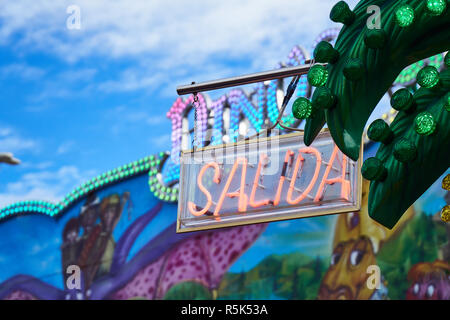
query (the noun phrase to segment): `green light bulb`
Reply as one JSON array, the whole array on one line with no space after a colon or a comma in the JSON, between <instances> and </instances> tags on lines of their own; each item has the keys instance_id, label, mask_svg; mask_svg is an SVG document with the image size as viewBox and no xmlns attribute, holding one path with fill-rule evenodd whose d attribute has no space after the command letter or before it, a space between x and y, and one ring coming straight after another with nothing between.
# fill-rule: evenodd
<instances>
[{"instance_id":1,"label":"green light bulb","mask_svg":"<svg viewBox=\"0 0 450 320\"><path fill-rule=\"evenodd\" d=\"M320 65L315 65L310 68L310 69L307 76L307 79L310 85L313 86L317 87L324 86L327 81L328 77L328 72L326 68L324 66Z\"/></svg>"},{"instance_id":2,"label":"green light bulb","mask_svg":"<svg viewBox=\"0 0 450 320\"><path fill-rule=\"evenodd\" d=\"M450 68L450 51L445 55L444 62L445 66L448 68Z\"/></svg>"},{"instance_id":3,"label":"green light bulb","mask_svg":"<svg viewBox=\"0 0 450 320\"><path fill-rule=\"evenodd\" d=\"M410 6L406 4L402 5L397 9L395 13L395 17L397 24L401 27L407 27L411 25L413 23L414 19L414 9Z\"/></svg>"},{"instance_id":4,"label":"green light bulb","mask_svg":"<svg viewBox=\"0 0 450 320\"><path fill-rule=\"evenodd\" d=\"M386 33L383 29L368 29L364 39L364 42L367 47L374 49L379 49L383 47L384 47L387 38Z\"/></svg>"},{"instance_id":5,"label":"green light bulb","mask_svg":"<svg viewBox=\"0 0 450 320\"><path fill-rule=\"evenodd\" d=\"M413 96L409 90L404 88L395 92L392 96L390 102L392 108L398 111L406 111L411 110L414 105L414 100Z\"/></svg>"},{"instance_id":6,"label":"green light bulb","mask_svg":"<svg viewBox=\"0 0 450 320\"><path fill-rule=\"evenodd\" d=\"M427 0L426 3L426 9L427 13L433 16L437 16L440 15L445 11L446 7L446 0Z\"/></svg>"},{"instance_id":7,"label":"green light bulb","mask_svg":"<svg viewBox=\"0 0 450 320\"><path fill-rule=\"evenodd\" d=\"M378 158L372 157L373 158L368 158L363 164L361 170L362 176L366 179L371 181L375 180L379 181L383 181L385 179L387 175L387 171L382 162Z\"/></svg>"},{"instance_id":8,"label":"green light bulb","mask_svg":"<svg viewBox=\"0 0 450 320\"><path fill-rule=\"evenodd\" d=\"M414 143L404 138L401 138L395 143L393 153L394 158L401 162L407 162L412 161L416 158L417 154L417 149Z\"/></svg>"},{"instance_id":9,"label":"green light bulb","mask_svg":"<svg viewBox=\"0 0 450 320\"><path fill-rule=\"evenodd\" d=\"M338 60L339 56L339 52L333 48L333 47L329 42L325 41L322 41L317 44L313 54L316 61L322 63L334 63Z\"/></svg>"},{"instance_id":10,"label":"green light bulb","mask_svg":"<svg viewBox=\"0 0 450 320\"><path fill-rule=\"evenodd\" d=\"M317 109L322 109L320 108L328 109L333 108L336 103L336 96L330 92L332 91L328 88L329 87L322 86L324 87L319 87L315 89L312 99L312 103L314 108Z\"/></svg>"},{"instance_id":11,"label":"green light bulb","mask_svg":"<svg viewBox=\"0 0 450 320\"><path fill-rule=\"evenodd\" d=\"M436 126L436 122L434 119L433 115L430 113L425 111L418 114L415 119L415 126L414 128L417 133L425 136L430 135L435 132Z\"/></svg>"},{"instance_id":12,"label":"green light bulb","mask_svg":"<svg viewBox=\"0 0 450 320\"><path fill-rule=\"evenodd\" d=\"M342 24L348 25L352 24L355 19L355 13L351 11L348 5L345 1L340 1L334 5L330 13L330 19L335 22L344 23Z\"/></svg>"},{"instance_id":13,"label":"green light bulb","mask_svg":"<svg viewBox=\"0 0 450 320\"><path fill-rule=\"evenodd\" d=\"M426 66L419 71L417 75L417 83L422 87L428 88L432 88L436 86L439 82L440 79L438 70L433 66Z\"/></svg>"},{"instance_id":14,"label":"green light bulb","mask_svg":"<svg viewBox=\"0 0 450 320\"><path fill-rule=\"evenodd\" d=\"M369 127L367 132L368 134L369 139L386 144L390 143L393 137L393 134L389 126L385 121L381 119L376 119L378 120L373 121Z\"/></svg>"},{"instance_id":15,"label":"green light bulb","mask_svg":"<svg viewBox=\"0 0 450 320\"><path fill-rule=\"evenodd\" d=\"M350 58L346 63L346 64L343 70L343 73L346 78L351 81L355 81L359 80L364 76L365 70L364 66L360 58Z\"/></svg>"},{"instance_id":16,"label":"green light bulb","mask_svg":"<svg viewBox=\"0 0 450 320\"><path fill-rule=\"evenodd\" d=\"M303 97L300 97L294 101L292 109L293 115L298 119L306 119L310 117L312 113L312 103L307 99Z\"/></svg>"}]
</instances>

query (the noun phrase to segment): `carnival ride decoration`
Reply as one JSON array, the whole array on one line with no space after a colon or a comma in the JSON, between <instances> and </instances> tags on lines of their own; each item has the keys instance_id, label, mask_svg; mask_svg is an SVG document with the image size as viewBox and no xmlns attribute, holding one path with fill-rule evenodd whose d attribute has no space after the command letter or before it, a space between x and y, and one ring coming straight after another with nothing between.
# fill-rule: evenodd
<instances>
[{"instance_id":1,"label":"carnival ride decoration","mask_svg":"<svg viewBox=\"0 0 450 320\"><path fill-rule=\"evenodd\" d=\"M339 2L331 9L330 20L344 24L334 46L324 42L318 44L314 53L315 60L328 65L317 64L311 67L308 77L309 84L318 88L312 98L313 111L301 114L307 116L304 141L309 146L326 123L335 142L344 153L354 160L358 159L364 129L367 121L381 99L397 79L405 76L399 75L404 68L411 64L448 50L450 46L450 11L445 0L410 0L406 1L380 0L361 0L352 11L344 1ZM435 66L426 65L417 72L416 80L420 88L413 93L405 88L395 92L391 100L392 107L399 112L391 125L384 124L378 120L371 125L369 132L372 139L381 143L376 156L366 160L362 168L362 175L371 181L369 201L369 213L371 217L388 228L392 228L404 213L448 168L450 164L450 129L449 122L450 86L449 53L443 62L447 68L440 73ZM373 26L367 14L369 6L381 7L382 16L380 29ZM416 66L409 68L417 70Z\"/></svg>"},{"instance_id":2,"label":"carnival ride decoration","mask_svg":"<svg viewBox=\"0 0 450 320\"><path fill-rule=\"evenodd\" d=\"M29 275L16 275L0 284L0 299L13 300L17 299L72 300L127 299L137 297L149 299L162 299L171 287L178 283L186 281L193 281L201 284L214 294L227 270L252 244L266 228L268 224L261 224L224 229L217 232L209 231L185 234L176 234L175 222L169 225L141 248L137 253L131 256L130 252L137 239L145 229L160 212L164 203L158 200L156 205L150 210L139 217L122 233L115 246L108 270L101 276L87 282L89 268L96 264L90 263L81 270L81 288L68 288L60 289L37 278Z\"/></svg>"},{"instance_id":3,"label":"carnival ride decoration","mask_svg":"<svg viewBox=\"0 0 450 320\"><path fill-rule=\"evenodd\" d=\"M0 210L0 219L9 218L19 214L39 213L54 217L58 216L89 193L138 175L148 173L149 177L149 188L153 195L162 201L175 203L178 201L179 157L180 150L189 148L194 129L189 126L188 115L194 111L194 98L191 96L184 100L178 97L166 115L172 121L172 148L170 152L161 152L106 172L77 187L57 203L37 200L22 201L8 205ZM278 79L259 83L249 90L234 89L214 100L205 94L198 93L197 112L195 146L217 145L236 141L248 132L267 128L276 123L280 113L284 92L284 79ZM334 92L333 86L328 85L336 77L336 65L340 65L354 44L349 44L349 49L343 49L350 40L341 38L333 50L332 45L340 32L340 28L332 28L324 31L316 38L311 48L317 60L331 59L327 66L327 85L313 89L309 83L306 75L300 76L294 97L307 99L312 97L312 115L304 121L286 113L282 115L282 123L295 129L305 125L305 134L308 135L313 125L319 123L321 127L326 115L340 109L341 99ZM412 92L416 86L416 73L426 66L432 66L439 70L450 63L448 54L445 59L439 48L433 51L439 54L426 58L433 53L420 54L424 59L417 62L417 54L402 60L395 68L402 71L393 76L395 81L391 81L384 92L377 95L381 97L385 92L391 99L393 88L400 85ZM285 62L279 63L279 68L303 65L310 57L309 51L300 46L294 46ZM398 98L393 98L393 108L380 116L389 125L400 111L394 110L399 106ZM359 17L352 25L362 23L368 1L362 1L355 10ZM448 8L441 16L433 17L438 20L448 19ZM317 103L326 108L336 104L336 108L323 110L317 108ZM366 132L363 138L366 144L373 143ZM346 34L354 29L344 26L341 32ZM369 54L371 62L377 49L370 49ZM387 42L380 53L394 45ZM348 85L352 84L344 78L339 83ZM277 126L281 133L290 131ZM369 67L377 72L381 67ZM375 59L377 63L383 63L382 59ZM376 105L377 100L372 99L371 103ZM376 139L377 130L372 130ZM370 1L379 4L384 1ZM391 6L394 1L387 1ZM441 162L448 158L443 156ZM438 125L437 133L441 132ZM405 50L406 45L400 45ZM414 48L413 53L419 49ZM360 30L365 30L363 25ZM360 43L363 48L365 43Z\"/></svg>"}]
</instances>

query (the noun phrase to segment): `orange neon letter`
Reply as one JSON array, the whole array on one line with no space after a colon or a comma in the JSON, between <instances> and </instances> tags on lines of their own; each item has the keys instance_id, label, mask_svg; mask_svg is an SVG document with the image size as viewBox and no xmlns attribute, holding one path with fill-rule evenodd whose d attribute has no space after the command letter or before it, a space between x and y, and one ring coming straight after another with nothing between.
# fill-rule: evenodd
<instances>
[{"instance_id":1,"label":"orange neon letter","mask_svg":"<svg viewBox=\"0 0 450 320\"><path fill-rule=\"evenodd\" d=\"M287 196L287 202L292 205L294 205L302 201L309 193L312 189L316 182L319 174L322 160L320 152L316 149L312 147L307 147L299 149L299 153L291 180ZM294 190L296 180L300 164L300 161L304 161L304 159L301 155L302 152L312 154L316 157L316 165L314 175L309 185L298 198L292 200L292 194Z\"/></svg>"},{"instance_id":2,"label":"orange neon letter","mask_svg":"<svg viewBox=\"0 0 450 320\"><path fill-rule=\"evenodd\" d=\"M216 184L220 183L220 172L219 165L215 162L210 162L202 167L197 178L197 184L200 190L205 194L207 198L207 202L206 207L199 211L196 211L197 207L194 203L189 201L188 204L188 208L191 214L195 216L202 216L208 211L212 204L212 198L210 192L204 187L202 182L202 178L206 170L210 167L214 167L215 172L214 175L213 180Z\"/></svg>"},{"instance_id":3,"label":"orange neon letter","mask_svg":"<svg viewBox=\"0 0 450 320\"><path fill-rule=\"evenodd\" d=\"M254 208L269 204L270 200L269 199L265 199L257 202L255 202L255 196L256 190L259 184L259 180L261 171L262 162L267 158L267 154L261 154L254 180L250 197L249 204Z\"/></svg>"},{"instance_id":4,"label":"orange neon letter","mask_svg":"<svg viewBox=\"0 0 450 320\"><path fill-rule=\"evenodd\" d=\"M216 220L220 221L219 213L226 195L231 198L239 196L238 210L241 212L245 212L247 209L248 198L245 192L245 185L246 171L248 160L245 158L237 158L233 166L227 181L222 192L215 209L214 214ZM238 166L241 161L242 165L242 169L240 189L238 192L231 193L227 193L229 188Z\"/></svg>"},{"instance_id":5,"label":"orange neon letter","mask_svg":"<svg viewBox=\"0 0 450 320\"><path fill-rule=\"evenodd\" d=\"M289 158L294 154L291 150L287 150L285 157L281 175L280 178L278 187L275 198L273 202L274 206L278 205L280 201L281 193L284 182L287 169L288 161L289 163Z\"/></svg>"},{"instance_id":6,"label":"orange neon letter","mask_svg":"<svg viewBox=\"0 0 450 320\"><path fill-rule=\"evenodd\" d=\"M324 189L325 184L341 183L341 198L348 200L350 192L350 181L345 179L346 174L347 158L344 154L343 156L342 167L342 176L330 179L327 179L330 172L332 168L333 163L337 156L339 150L336 145L333 152L326 169L322 180L316 195L314 199L315 202L319 202L323 197Z\"/></svg>"}]
</instances>

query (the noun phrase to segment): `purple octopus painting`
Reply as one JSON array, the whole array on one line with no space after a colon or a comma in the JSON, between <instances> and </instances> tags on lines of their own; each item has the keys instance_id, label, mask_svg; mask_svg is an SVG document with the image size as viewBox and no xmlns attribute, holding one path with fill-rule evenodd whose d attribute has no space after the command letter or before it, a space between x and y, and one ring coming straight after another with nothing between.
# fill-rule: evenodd
<instances>
[{"instance_id":1,"label":"purple octopus painting","mask_svg":"<svg viewBox=\"0 0 450 320\"><path fill-rule=\"evenodd\" d=\"M175 233L175 223L169 226L146 243L137 253L130 257L130 252L138 237L165 205L160 201L150 210L132 222L115 243L111 235L120 217L124 204L129 200L129 194L125 192L122 196L115 194L100 201L95 195L87 199L79 217L71 219L65 225L61 250L63 268L72 265L78 265L81 270L81 286L77 289L69 289L66 284L64 290L44 282L37 278L27 275L16 275L0 284L0 299L16 300L35 299L55 300L72 299L80 300L121 299L141 298L150 299L163 299L168 290L180 282L191 281L201 284L213 293L216 291L224 275L237 258L245 252L266 228L267 224L261 224L228 228L219 230L180 234ZM83 237L77 236L81 227L84 231ZM99 218L100 224L93 224ZM64 276L65 284L68 276Z\"/></svg>"},{"instance_id":2,"label":"purple octopus painting","mask_svg":"<svg viewBox=\"0 0 450 320\"><path fill-rule=\"evenodd\" d=\"M407 291L406 296L407 300L450 300L450 265L447 261L437 260L433 262L425 262L419 263L413 266L408 273L408 279L410 280L411 284Z\"/></svg>"}]
</instances>

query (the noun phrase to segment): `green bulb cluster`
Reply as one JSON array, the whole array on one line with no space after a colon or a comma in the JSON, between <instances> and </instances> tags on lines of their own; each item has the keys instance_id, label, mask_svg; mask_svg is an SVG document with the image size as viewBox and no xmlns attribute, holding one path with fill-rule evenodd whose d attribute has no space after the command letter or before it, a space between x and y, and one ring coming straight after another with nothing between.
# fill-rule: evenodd
<instances>
[{"instance_id":1,"label":"green bulb cluster","mask_svg":"<svg viewBox=\"0 0 450 320\"><path fill-rule=\"evenodd\" d=\"M395 12L395 19L398 26L403 27L407 27L411 25L414 21L415 16L414 9L410 6L406 4L402 4L404 5L399 6Z\"/></svg>"},{"instance_id":2,"label":"green bulb cluster","mask_svg":"<svg viewBox=\"0 0 450 320\"><path fill-rule=\"evenodd\" d=\"M362 63L361 59L357 58L349 58L346 63L343 70L343 73L346 78L351 81L357 81L361 79L364 76L365 72L364 64Z\"/></svg>"},{"instance_id":3,"label":"green bulb cluster","mask_svg":"<svg viewBox=\"0 0 450 320\"><path fill-rule=\"evenodd\" d=\"M419 71L417 75L417 82L421 87L428 88L433 88L437 86L439 84L440 78L438 70L433 66L426 66Z\"/></svg>"},{"instance_id":4,"label":"green bulb cluster","mask_svg":"<svg viewBox=\"0 0 450 320\"><path fill-rule=\"evenodd\" d=\"M413 82L415 82L418 71L425 65L425 60L421 60L409 66L401 72L395 81L395 83L400 84L410 84ZM438 59L440 58L435 56L435 60L440 60Z\"/></svg>"},{"instance_id":5,"label":"green bulb cluster","mask_svg":"<svg viewBox=\"0 0 450 320\"><path fill-rule=\"evenodd\" d=\"M380 159L379 159L375 157L371 157L366 160L363 164L361 170L362 176L366 179L372 181L383 181L387 176L387 171Z\"/></svg>"},{"instance_id":6,"label":"green bulb cluster","mask_svg":"<svg viewBox=\"0 0 450 320\"><path fill-rule=\"evenodd\" d=\"M312 97L312 104L315 110L316 109L329 109L333 108L336 104L337 103L337 99L335 95L333 94L329 88L324 86L325 87L320 87L316 88Z\"/></svg>"},{"instance_id":7,"label":"green bulb cluster","mask_svg":"<svg viewBox=\"0 0 450 320\"><path fill-rule=\"evenodd\" d=\"M298 119L305 119L309 118L312 114L313 108L312 104L307 98L301 97L295 100L292 107L292 112L294 117Z\"/></svg>"},{"instance_id":8,"label":"green bulb cluster","mask_svg":"<svg viewBox=\"0 0 450 320\"><path fill-rule=\"evenodd\" d=\"M398 111L405 111L407 112L412 110L414 106L415 105L413 96L411 92L407 89L406 88L402 88L402 89L396 91L392 96L390 102L392 108Z\"/></svg>"},{"instance_id":9,"label":"green bulb cluster","mask_svg":"<svg viewBox=\"0 0 450 320\"><path fill-rule=\"evenodd\" d=\"M414 128L416 132L420 135L426 136L434 133L436 129L436 122L432 114L426 111L419 113L416 117L414 121Z\"/></svg>"},{"instance_id":10,"label":"green bulb cluster","mask_svg":"<svg viewBox=\"0 0 450 320\"><path fill-rule=\"evenodd\" d=\"M342 23L346 25L351 25L354 21L356 17L355 13L351 11L348 5L345 1L340 1L334 5L330 13L330 19L335 22Z\"/></svg>"},{"instance_id":11,"label":"green bulb cluster","mask_svg":"<svg viewBox=\"0 0 450 320\"><path fill-rule=\"evenodd\" d=\"M335 63L339 58L339 52L333 48L333 47L329 42L325 41L320 41L317 45L314 50L313 54L316 61L322 63Z\"/></svg>"},{"instance_id":12,"label":"green bulb cluster","mask_svg":"<svg viewBox=\"0 0 450 320\"><path fill-rule=\"evenodd\" d=\"M366 46L372 49L379 49L383 48L387 40L387 36L385 31L382 29L368 29L366 32L364 39L364 42Z\"/></svg>"},{"instance_id":13,"label":"green bulb cluster","mask_svg":"<svg viewBox=\"0 0 450 320\"><path fill-rule=\"evenodd\" d=\"M373 121L369 127L367 132L368 136L372 141L381 142L385 144L387 144L391 142L392 141L393 135L392 131L389 126L385 121L381 119L376 119L378 120Z\"/></svg>"},{"instance_id":14,"label":"green bulb cluster","mask_svg":"<svg viewBox=\"0 0 450 320\"><path fill-rule=\"evenodd\" d=\"M55 216L67 209L72 204L84 197L89 193L126 178L141 174L149 170L151 165L151 162L155 160L155 156L149 156L142 159L109 171L98 176L84 183L73 190L60 201L56 204L43 201L23 201L12 204L0 210L0 219L3 218L18 214L37 213L45 214L49 216Z\"/></svg>"},{"instance_id":15,"label":"green bulb cluster","mask_svg":"<svg viewBox=\"0 0 450 320\"><path fill-rule=\"evenodd\" d=\"M320 87L325 85L327 81L328 77L328 71L326 67L322 65L315 65L310 68L310 69L307 76L307 79L310 85L316 87Z\"/></svg>"},{"instance_id":16,"label":"green bulb cluster","mask_svg":"<svg viewBox=\"0 0 450 320\"><path fill-rule=\"evenodd\" d=\"M170 155L164 152L160 152L158 156L155 160L151 162L149 173L149 180L148 180L150 192L161 201L170 202L174 202L178 201L178 197L179 189L166 186L165 187L158 176L160 164Z\"/></svg>"},{"instance_id":17,"label":"green bulb cluster","mask_svg":"<svg viewBox=\"0 0 450 320\"><path fill-rule=\"evenodd\" d=\"M26 213L38 213L45 214L49 216L53 216L57 214L59 209L58 205L43 201L36 201L33 200L29 201L21 201L7 206L0 211L0 219L19 214Z\"/></svg>"},{"instance_id":18,"label":"green bulb cluster","mask_svg":"<svg viewBox=\"0 0 450 320\"><path fill-rule=\"evenodd\" d=\"M401 162L405 162L404 163L412 161L416 158L417 154L417 148L414 143L413 144L410 140L403 138L401 138L395 143L393 153L394 158Z\"/></svg>"},{"instance_id":19,"label":"green bulb cluster","mask_svg":"<svg viewBox=\"0 0 450 320\"><path fill-rule=\"evenodd\" d=\"M426 10L428 14L434 16L438 16L442 14L445 10L447 5L446 0L427 0L426 3Z\"/></svg>"}]
</instances>

